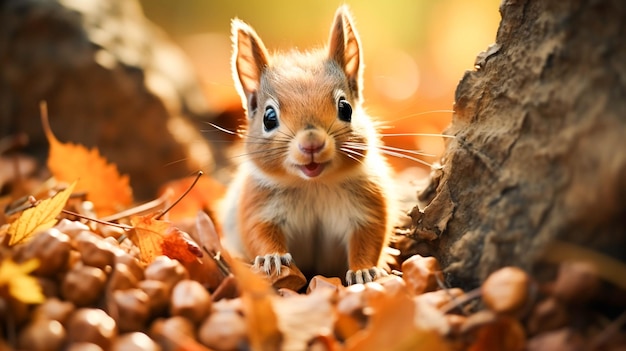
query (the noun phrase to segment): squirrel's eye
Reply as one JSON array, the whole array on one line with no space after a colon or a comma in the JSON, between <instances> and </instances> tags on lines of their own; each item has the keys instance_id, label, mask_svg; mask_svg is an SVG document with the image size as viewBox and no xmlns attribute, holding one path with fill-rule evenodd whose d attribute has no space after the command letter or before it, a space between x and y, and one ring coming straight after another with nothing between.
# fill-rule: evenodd
<instances>
[{"instance_id":1,"label":"squirrel's eye","mask_svg":"<svg viewBox=\"0 0 626 351\"><path fill-rule=\"evenodd\" d=\"M278 117L276 109L272 106L266 106L263 118L263 123L264 129L267 133L268 132L278 127Z\"/></svg>"},{"instance_id":2,"label":"squirrel's eye","mask_svg":"<svg viewBox=\"0 0 626 351\"><path fill-rule=\"evenodd\" d=\"M349 102L343 97L340 97L338 101L338 115L339 119L345 122L351 122L352 110L352 108Z\"/></svg>"}]
</instances>

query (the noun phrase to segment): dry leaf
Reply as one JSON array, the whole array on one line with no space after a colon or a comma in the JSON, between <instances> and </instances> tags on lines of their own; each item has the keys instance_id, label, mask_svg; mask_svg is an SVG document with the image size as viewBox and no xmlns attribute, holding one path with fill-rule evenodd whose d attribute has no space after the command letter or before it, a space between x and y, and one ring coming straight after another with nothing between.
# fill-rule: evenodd
<instances>
[{"instance_id":1,"label":"dry leaf","mask_svg":"<svg viewBox=\"0 0 626 351\"><path fill-rule=\"evenodd\" d=\"M377 350L404 351L417 350L446 351L450 349L439 332L435 329L425 328L424 320L431 319L426 315L440 313L434 309L428 310L421 308L403 291L393 294L381 294L372 299L371 305L373 312L368 327L347 340L346 345L346 350L372 351ZM438 320L440 315L430 316Z\"/></svg>"},{"instance_id":2,"label":"dry leaf","mask_svg":"<svg viewBox=\"0 0 626 351\"><path fill-rule=\"evenodd\" d=\"M318 336L323 336L332 335L333 327L336 318L330 300L335 291L328 289L321 289L308 295L296 295L285 298L274 297L275 301L274 308L277 318L279 328L284 336L283 345L283 350L305 350L308 342Z\"/></svg>"},{"instance_id":3,"label":"dry leaf","mask_svg":"<svg viewBox=\"0 0 626 351\"><path fill-rule=\"evenodd\" d=\"M74 189L76 182L73 182L70 186L54 195L53 197L42 201L34 207L29 208L23 211L21 215L9 226L7 233L10 237L9 242L9 247L23 242L39 231L53 227L57 222L56 218L61 212Z\"/></svg>"},{"instance_id":4,"label":"dry leaf","mask_svg":"<svg viewBox=\"0 0 626 351\"><path fill-rule=\"evenodd\" d=\"M258 351L269 351L280 350L283 342L283 336L279 330L277 317L274 311L273 299L276 295L266 279L252 272L248 267L237 261L234 261L232 267L235 274L240 284L241 293L241 297L244 304L244 315L246 316L247 328L249 332L250 349Z\"/></svg>"},{"instance_id":5,"label":"dry leaf","mask_svg":"<svg viewBox=\"0 0 626 351\"><path fill-rule=\"evenodd\" d=\"M39 266L39 261L36 259L32 259L20 264L16 263L10 259L4 259L0 264L0 287L8 287L9 294L14 298L24 303L29 304L42 303L45 299L37 279L28 274Z\"/></svg>"},{"instance_id":6,"label":"dry leaf","mask_svg":"<svg viewBox=\"0 0 626 351\"><path fill-rule=\"evenodd\" d=\"M97 147L90 150L81 145L70 143L62 143L55 137L50 128L45 105L42 104L42 123L50 148L47 164L50 171L57 180L67 182L79 180L75 191L86 192L88 200L94 203L98 215L105 216L119 211L132 204L132 191L129 184L129 177L120 175L116 165L108 163L99 153Z\"/></svg>"},{"instance_id":7,"label":"dry leaf","mask_svg":"<svg viewBox=\"0 0 626 351\"><path fill-rule=\"evenodd\" d=\"M168 221L156 220L149 216L136 216L131 218L131 223L135 229L129 232L129 237L140 250L140 257L143 262L147 264L151 263L157 256L165 255L173 259L176 259L182 262L190 262L202 256L202 252L198 245L183 232L176 228Z\"/></svg>"}]
</instances>

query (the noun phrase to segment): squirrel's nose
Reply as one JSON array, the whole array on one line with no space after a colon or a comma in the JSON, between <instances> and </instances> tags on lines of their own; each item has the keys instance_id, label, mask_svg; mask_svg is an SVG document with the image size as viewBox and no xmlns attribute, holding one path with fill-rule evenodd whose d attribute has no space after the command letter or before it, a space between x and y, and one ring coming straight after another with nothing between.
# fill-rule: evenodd
<instances>
[{"instance_id":1,"label":"squirrel's nose","mask_svg":"<svg viewBox=\"0 0 626 351\"><path fill-rule=\"evenodd\" d=\"M308 141L301 142L298 146L300 150L304 153L310 154L314 154L321 151L324 147L325 145L325 141L310 140L306 140Z\"/></svg>"}]
</instances>

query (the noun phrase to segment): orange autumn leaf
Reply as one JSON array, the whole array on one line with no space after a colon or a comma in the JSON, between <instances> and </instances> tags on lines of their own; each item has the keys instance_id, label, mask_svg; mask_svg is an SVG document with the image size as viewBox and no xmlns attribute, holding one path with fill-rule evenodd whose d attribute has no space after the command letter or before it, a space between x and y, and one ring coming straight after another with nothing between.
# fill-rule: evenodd
<instances>
[{"instance_id":1,"label":"orange autumn leaf","mask_svg":"<svg viewBox=\"0 0 626 351\"><path fill-rule=\"evenodd\" d=\"M37 278L28 275L39 266L39 261L35 258L19 264L8 258L0 262L0 288L6 287L10 295L14 298L24 303L31 304L40 303L44 302L45 298Z\"/></svg>"},{"instance_id":2,"label":"orange autumn leaf","mask_svg":"<svg viewBox=\"0 0 626 351\"><path fill-rule=\"evenodd\" d=\"M108 163L100 154L97 148L88 149L82 145L61 142L54 136L49 124L45 103L41 104L41 115L43 128L50 145L50 149L47 164L50 171L57 180L67 182L79 179L75 191L86 192L88 201L93 202L97 213L101 216L111 215L132 204L132 191L129 184L129 177L119 173L116 165Z\"/></svg>"},{"instance_id":3,"label":"orange autumn leaf","mask_svg":"<svg viewBox=\"0 0 626 351\"><path fill-rule=\"evenodd\" d=\"M173 226L169 221L157 220L149 215L147 216L136 216L131 218L131 223L134 229L130 232L129 237L140 250L140 259L145 263L149 264L158 256L165 255L173 259L177 259L182 262L190 262L202 256L202 252L196 243L188 237L186 233Z\"/></svg>"},{"instance_id":4,"label":"orange autumn leaf","mask_svg":"<svg viewBox=\"0 0 626 351\"><path fill-rule=\"evenodd\" d=\"M77 182L73 182L70 186L54 195L53 197L42 201L35 206L24 210L16 220L12 222L7 231L7 234L10 235L9 247L23 242L29 239L38 232L53 227L57 222L56 217L59 215L66 204Z\"/></svg>"},{"instance_id":5,"label":"orange autumn leaf","mask_svg":"<svg viewBox=\"0 0 626 351\"><path fill-rule=\"evenodd\" d=\"M233 261L231 267L235 275L238 279L249 334L250 348L253 350L280 350L283 343L283 336L278 325L278 318L274 309L273 299L276 295L269 282L264 278L255 273L248 267L238 261Z\"/></svg>"},{"instance_id":6,"label":"orange autumn leaf","mask_svg":"<svg viewBox=\"0 0 626 351\"><path fill-rule=\"evenodd\" d=\"M429 350L446 351L451 349L442 336L441 332L437 330L438 320L442 320L443 317L438 310L426 308L415 302L405 291L400 290L393 294L383 294L373 297L371 305L373 313L371 317L370 324L367 328L357 333L347 340L346 347L347 351L357 350L362 351L387 350L399 351L420 350Z\"/></svg>"}]
</instances>

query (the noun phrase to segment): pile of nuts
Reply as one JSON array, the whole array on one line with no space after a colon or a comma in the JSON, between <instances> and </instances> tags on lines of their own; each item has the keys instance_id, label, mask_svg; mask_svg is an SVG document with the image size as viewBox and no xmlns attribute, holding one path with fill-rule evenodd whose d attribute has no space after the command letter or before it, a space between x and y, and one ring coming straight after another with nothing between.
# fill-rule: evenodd
<instances>
[{"instance_id":1,"label":"pile of nuts","mask_svg":"<svg viewBox=\"0 0 626 351\"><path fill-rule=\"evenodd\" d=\"M273 287L242 265L234 265L236 277L231 274L202 281L192 267L165 256L158 256L147 265L140 262L138 248L129 240L117 240L115 235L99 235L83 223L63 219L56 227L38 233L28 242L0 251L1 260L11 259L19 264L35 259L41 264L30 275L36 278L45 296L45 301L38 305L28 305L0 289L0 350L197 350L283 349L298 350L371 350L408 346L421 340L416 333L424 332L431 350L492 350L597 349L618 350L626 344L620 331L626 312L611 322L596 323L602 315L589 306L603 298L608 307L626 307L623 290L608 288L593 265L583 262L561 262L553 281L539 283L519 268L505 267L491 274L480 288L467 292L458 288L444 289L441 268L435 258L415 255L401 263L402 278L392 274L375 282L344 287L338 278L312 277L306 295L296 293L303 277L296 267L284 267L281 275L272 277ZM582 316L597 316L584 326L576 323ZM588 338L574 337L581 329ZM216 264L210 270L218 271Z\"/></svg>"},{"instance_id":2,"label":"pile of nuts","mask_svg":"<svg viewBox=\"0 0 626 351\"><path fill-rule=\"evenodd\" d=\"M6 334L15 334L14 347L25 350L150 350L174 349L176 344L187 338L198 339L206 346L218 350L236 349L245 343L245 325L238 299L214 302L208 290L198 281L190 279L188 271L179 261L160 255L146 267L138 261L136 249L128 239L120 243L113 237L102 238L82 223L64 220L59 225L35 235L31 241L15 247L12 260L23 262L35 258L39 260L40 266L31 274L38 279L47 300L38 306L28 306L16 299L3 306L1 313L8 322L2 327L10 329ZM226 320L228 328L221 327Z\"/></svg>"}]
</instances>

